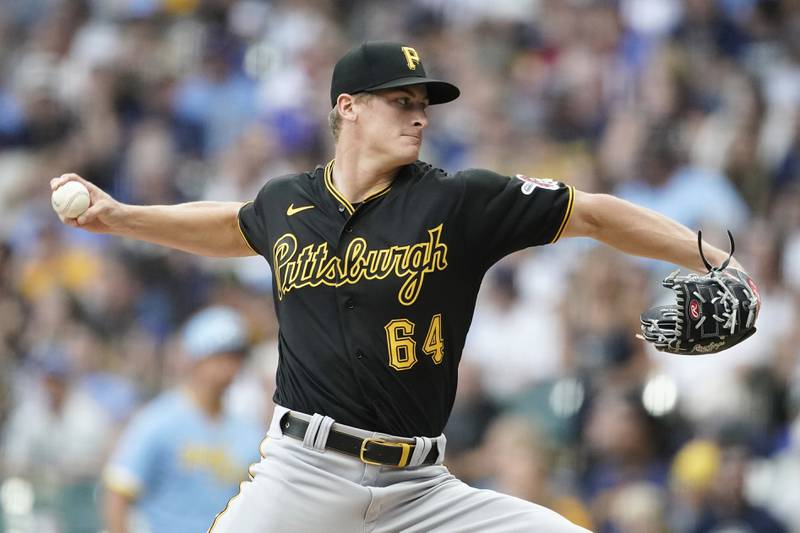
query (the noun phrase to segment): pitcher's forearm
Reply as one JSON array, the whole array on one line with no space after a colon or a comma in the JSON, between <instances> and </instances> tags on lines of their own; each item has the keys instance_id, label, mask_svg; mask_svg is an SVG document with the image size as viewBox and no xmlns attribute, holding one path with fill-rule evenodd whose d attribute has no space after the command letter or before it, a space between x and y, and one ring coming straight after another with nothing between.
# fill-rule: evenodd
<instances>
[{"instance_id":1,"label":"pitcher's forearm","mask_svg":"<svg viewBox=\"0 0 800 533\"><path fill-rule=\"evenodd\" d=\"M238 223L238 212L242 204L238 202L193 202L168 206L147 206L125 205L119 226L112 232L120 236L149 242L195 254L213 257L237 257L254 255L241 233Z\"/></svg>"},{"instance_id":2,"label":"pitcher's forearm","mask_svg":"<svg viewBox=\"0 0 800 533\"><path fill-rule=\"evenodd\" d=\"M636 214L630 219L628 224L613 225L598 233L599 240L628 253L665 261L699 272L705 272L706 270L699 253L696 233L682 225L653 211L638 207ZM704 242L702 250L712 266L720 266L727 258L729 253ZM738 263L732 258L731 266L738 267Z\"/></svg>"},{"instance_id":3,"label":"pitcher's forearm","mask_svg":"<svg viewBox=\"0 0 800 533\"><path fill-rule=\"evenodd\" d=\"M699 272L706 271L698 250L696 233L679 223L654 211L608 195L600 194L589 194L577 192L571 226L566 233L575 235L588 236L629 254L666 261ZM728 253L704 242L703 251L706 257L713 266L718 266L728 257ZM739 263L732 259L730 266L741 269Z\"/></svg>"},{"instance_id":4,"label":"pitcher's forearm","mask_svg":"<svg viewBox=\"0 0 800 533\"><path fill-rule=\"evenodd\" d=\"M241 232L238 223L238 212L243 204L238 202L196 202L167 206L141 206L122 204L98 187L75 173L67 173L50 180L51 191L56 191L70 181L77 181L86 187L90 196L89 207L75 218L58 215L64 224L95 233L110 234L157 244L195 254L214 257L237 257L254 255Z\"/></svg>"}]
</instances>

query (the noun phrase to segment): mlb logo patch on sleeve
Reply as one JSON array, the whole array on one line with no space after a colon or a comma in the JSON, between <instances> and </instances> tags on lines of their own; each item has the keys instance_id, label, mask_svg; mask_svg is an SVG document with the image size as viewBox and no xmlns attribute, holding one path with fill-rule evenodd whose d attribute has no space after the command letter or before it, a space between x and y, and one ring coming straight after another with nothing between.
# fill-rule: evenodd
<instances>
[{"instance_id":1,"label":"mlb logo patch on sleeve","mask_svg":"<svg viewBox=\"0 0 800 533\"><path fill-rule=\"evenodd\" d=\"M530 195L535 189L537 187L550 190L556 190L560 188L559 182L551 179L530 177L522 174L516 174L515 177L523 182L521 188L521 192L526 195Z\"/></svg>"}]
</instances>

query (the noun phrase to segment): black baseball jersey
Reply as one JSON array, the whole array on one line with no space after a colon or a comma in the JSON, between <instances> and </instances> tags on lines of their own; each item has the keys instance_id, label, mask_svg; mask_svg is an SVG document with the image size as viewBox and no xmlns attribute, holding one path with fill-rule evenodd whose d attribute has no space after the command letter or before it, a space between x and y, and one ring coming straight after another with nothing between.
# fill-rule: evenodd
<instances>
[{"instance_id":1,"label":"black baseball jersey","mask_svg":"<svg viewBox=\"0 0 800 533\"><path fill-rule=\"evenodd\" d=\"M489 267L503 256L526 247L554 242L560 237L572 211L574 189L559 182L517 175L512 178L476 168L450 175L421 161L402 167L392 184L353 206L336 189L331 178L334 161L313 171L272 179L239 213L240 228L250 247L266 258L272 268L274 301L280 328L276 403L302 412L324 414L344 424L401 436L436 436L442 433L452 407L457 383L457 369L482 278Z\"/></svg>"}]
</instances>

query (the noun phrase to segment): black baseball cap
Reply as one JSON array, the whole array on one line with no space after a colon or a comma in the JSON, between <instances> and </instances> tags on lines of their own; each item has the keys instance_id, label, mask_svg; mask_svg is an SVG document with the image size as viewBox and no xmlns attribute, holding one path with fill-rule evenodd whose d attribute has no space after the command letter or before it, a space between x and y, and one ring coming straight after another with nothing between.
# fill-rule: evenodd
<instances>
[{"instance_id":1,"label":"black baseball cap","mask_svg":"<svg viewBox=\"0 0 800 533\"><path fill-rule=\"evenodd\" d=\"M433 105L452 101L460 95L460 91L455 85L439 80L428 78L418 53L414 48L400 43L377 41L363 43L347 52L335 65L331 85L331 104L334 108L339 95L343 93L351 94L425 83L427 89L429 103Z\"/></svg>"}]
</instances>

